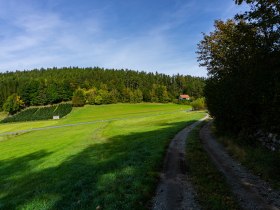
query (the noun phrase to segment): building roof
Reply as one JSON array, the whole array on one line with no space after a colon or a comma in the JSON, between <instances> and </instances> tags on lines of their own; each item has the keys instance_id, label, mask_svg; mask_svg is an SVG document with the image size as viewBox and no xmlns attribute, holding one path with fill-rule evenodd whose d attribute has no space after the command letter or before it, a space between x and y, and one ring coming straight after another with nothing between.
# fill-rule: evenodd
<instances>
[{"instance_id":1,"label":"building roof","mask_svg":"<svg viewBox=\"0 0 280 210\"><path fill-rule=\"evenodd\" d=\"M180 98L186 98L184 99L189 98L190 98L190 96L185 94L181 95L180 94Z\"/></svg>"}]
</instances>

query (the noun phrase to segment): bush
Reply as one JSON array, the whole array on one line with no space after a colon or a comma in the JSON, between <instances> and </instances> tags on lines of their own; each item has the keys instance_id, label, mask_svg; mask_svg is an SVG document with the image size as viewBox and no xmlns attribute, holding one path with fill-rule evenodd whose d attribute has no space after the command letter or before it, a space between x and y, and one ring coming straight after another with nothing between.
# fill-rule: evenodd
<instances>
[{"instance_id":1,"label":"bush","mask_svg":"<svg viewBox=\"0 0 280 210\"><path fill-rule=\"evenodd\" d=\"M24 103L17 94L11 94L13 95L9 96L3 106L3 110L9 113L10 114L14 114L19 111L23 108Z\"/></svg>"},{"instance_id":2,"label":"bush","mask_svg":"<svg viewBox=\"0 0 280 210\"><path fill-rule=\"evenodd\" d=\"M74 107L81 107L85 105L86 101L85 92L84 90L79 88L80 89L75 90L75 91L72 98L72 103Z\"/></svg>"},{"instance_id":3,"label":"bush","mask_svg":"<svg viewBox=\"0 0 280 210\"><path fill-rule=\"evenodd\" d=\"M191 101L189 100L182 100L176 99L179 101L176 103L183 105L190 105Z\"/></svg>"},{"instance_id":4,"label":"bush","mask_svg":"<svg viewBox=\"0 0 280 210\"><path fill-rule=\"evenodd\" d=\"M190 103L190 106L191 104L193 110L201 110L206 109L206 107L205 98L199 98Z\"/></svg>"},{"instance_id":5,"label":"bush","mask_svg":"<svg viewBox=\"0 0 280 210\"><path fill-rule=\"evenodd\" d=\"M99 95L97 97L96 95L95 102L96 105L101 105L103 101L102 97Z\"/></svg>"},{"instance_id":6,"label":"bush","mask_svg":"<svg viewBox=\"0 0 280 210\"><path fill-rule=\"evenodd\" d=\"M91 105L94 105L95 103L95 99L97 95L97 90L96 88L92 88L88 90L87 90L85 94L86 94L86 102Z\"/></svg>"}]
</instances>

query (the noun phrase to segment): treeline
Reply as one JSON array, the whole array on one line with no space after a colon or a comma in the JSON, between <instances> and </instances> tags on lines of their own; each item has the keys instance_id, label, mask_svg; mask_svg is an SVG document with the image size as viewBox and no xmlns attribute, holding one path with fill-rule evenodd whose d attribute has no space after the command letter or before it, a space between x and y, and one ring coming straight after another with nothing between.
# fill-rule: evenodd
<instances>
[{"instance_id":1,"label":"treeline","mask_svg":"<svg viewBox=\"0 0 280 210\"><path fill-rule=\"evenodd\" d=\"M208 35L205 35L203 40L199 44L199 60L202 66L206 66L208 71L209 78L206 83L205 92L208 109L215 120L217 126L220 131L229 132L233 134L249 137L255 137L256 134L266 133L268 137L271 133L276 134L280 134L280 32L280 0L237 0L238 5L244 2L250 4L251 10L242 14L238 14L231 20L215 22L215 30Z\"/></svg>"},{"instance_id":2,"label":"treeline","mask_svg":"<svg viewBox=\"0 0 280 210\"><path fill-rule=\"evenodd\" d=\"M29 71L21 71L0 73L0 107L2 108L8 97L15 93L19 96L26 106L35 105L43 105L59 103L59 102L72 100L73 92L79 88L86 91L90 95L94 95L98 96L91 104L111 103L122 102L167 102L177 98L180 94L185 93L190 95L195 98L202 96L205 83L205 78L179 75L180 74L171 76L157 73L150 73L128 70L105 69L96 67L92 68L83 68L73 67L55 68L48 69L36 69Z\"/></svg>"}]
</instances>

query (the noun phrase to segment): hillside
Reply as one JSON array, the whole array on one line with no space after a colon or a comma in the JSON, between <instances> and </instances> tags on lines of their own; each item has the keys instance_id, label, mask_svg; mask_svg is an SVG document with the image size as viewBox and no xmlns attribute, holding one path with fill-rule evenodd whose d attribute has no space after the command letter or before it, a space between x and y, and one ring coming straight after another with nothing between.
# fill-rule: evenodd
<instances>
[{"instance_id":1,"label":"hillside","mask_svg":"<svg viewBox=\"0 0 280 210\"><path fill-rule=\"evenodd\" d=\"M64 67L66 68L36 69L29 71L21 71L0 73L0 107L2 107L7 98L14 93L17 93L22 99L26 106L35 105L43 105L57 103L64 101L68 101L72 99L73 93L76 89L81 88L88 90L90 89L99 92L99 95L103 96L103 103L107 104L119 102L167 102L179 97L179 94L186 93L194 97L202 97L205 79L197 77L178 75L169 76L164 74L150 73L128 70L105 69L96 67L92 68Z\"/></svg>"}]
</instances>

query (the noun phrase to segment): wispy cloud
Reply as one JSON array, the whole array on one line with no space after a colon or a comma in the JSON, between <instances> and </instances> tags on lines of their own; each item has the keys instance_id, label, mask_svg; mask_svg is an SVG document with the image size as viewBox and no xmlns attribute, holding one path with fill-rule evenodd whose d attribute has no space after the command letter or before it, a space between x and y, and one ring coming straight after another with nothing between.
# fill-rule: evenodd
<instances>
[{"instance_id":1,"label":"wispy cloud","mask_svg":"<svg viewBox=\"0 0 280 210\"><path fill-rule=\"evenodd\" d=\"M177 0L175 4L160 13L160 17L156 20L151 19L148 24L135 22L135 28L127 28L123 21L117 26L117 14L113 15L117 10L112 2L106 6L102 5L102 8L98 6L99 1L93 1L95 6L88 11L79 11L79 15L71 17L71 13L63 14L60 9L52 9L61 6L58 2L53 0L45 1L43 7L41 1L25 0L27 1L12 0L8 1L0 0L0 71L22 69L27 69L58 66L98 66L112 68L126 68L150 71L157 71L172 74L178 73L205 76L207 71L198 67L195 54L196 44L201 38L200 32L205 31L205 27L210 28L213 20L200 19L209 9L201 7L201 3L193 0L188 2ZM228 14L233 12L234 8L228 7L224 11Z\"/></svg>"},{"instance_id":2,"label":"wispy cloud","mask_svg":"<svg viewBox=\"0 0 280 210\"><path fill-rule=\"evenodd\" d=\"M81 31L88 36L92 36L100 31L100 27L97 21L87 18L80 22L68 22L64 20L56 13L39 11L31 6L27 7L26 6L18 5L16 10L11 9L11 5L6 5L6 11L10 10L9 15L5 14L0 14L5 21L9 25L9 29L13 30L12 34L5 34L2 29L2 38L0 41L0 53L2 60L0 66L1 70L9 70L46 67L58 65L63 65L67 66L67 56L73 54L78 51L82 51L85 46L85 50L89 50L87 46L86 40L83 40L83 36L80 36Z\"/></svg>"}]
</instances>

